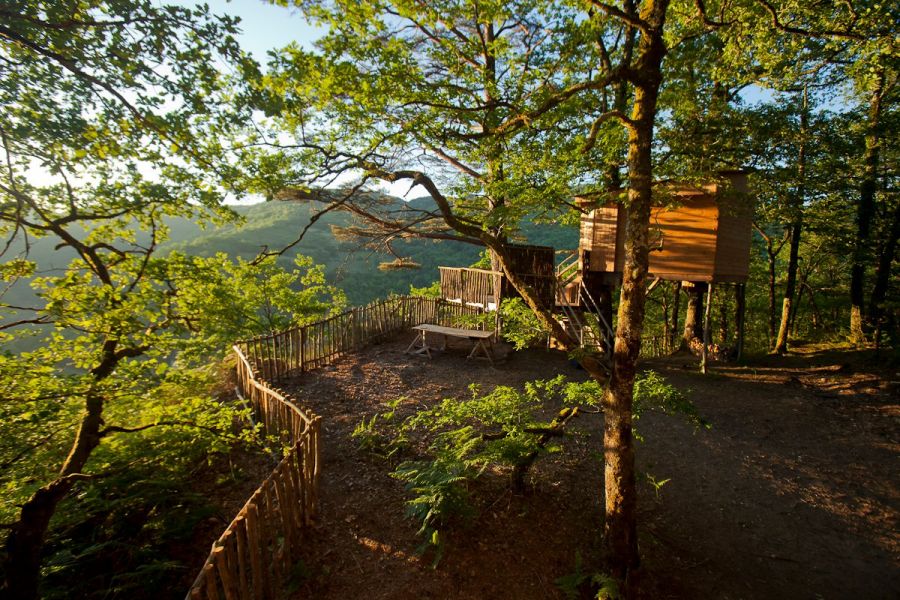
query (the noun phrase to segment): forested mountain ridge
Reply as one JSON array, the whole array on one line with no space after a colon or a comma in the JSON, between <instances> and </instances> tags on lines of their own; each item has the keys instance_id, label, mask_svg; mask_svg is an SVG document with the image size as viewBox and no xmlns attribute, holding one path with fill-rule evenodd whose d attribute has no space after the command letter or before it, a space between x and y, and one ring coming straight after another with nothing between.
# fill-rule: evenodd
<instances>
[{"instance_id":1,"label":"forested mountain ridge","mask_svg":"<svg viewBox=\"0 0 900 600\"><path fill-rule=\"evenodd\" d=\"M467 265L477 260L479 249L473 246L420 240L396 243L394 247L399 254L411 257L422 266L418 269L380 270L378 264L395 259L389 255L364 247L363 240L342 240L337 238L332 228L346 226L351 219L347 213L333 212L324 215L307 230L300 242L278 259L279 264L289 269L296 254L310 256L314 262L325 267L327 281L345 290L350 304L362 304L392 292L407 292L410 285L423 286L437 279L437 264ZM233 207L243 217L243 222L210 229L202 230L191 222L179 219L172 223L171 239L162 247L162 251L178 251L189 255L210 256L218 252L226 252L229 256L251 259L263 251L277 251L296 240L317 209L309 203L287 201Z\"/></svg>"},{"instance_id":2,"label":"forested mountain ridge","mask_svg":"<svg viewBox=\"0 0 900 600\"><path fill-rule=\"evenodd\" d=\"M289 269L295 254L310 256L314 262L325 266L327 282L345 290L349 302L354 305L363 304L391 293L405 293L411 285L418 287L427 286L438 278L438 266L468 266L477 260L481 249L470 244L421 239L394 242L393 249L401 256L411 258L420 267L394 270L380 270L378 264L394 260L394 256L364 247L363 240L337 238L332 228L346 226L350 221L350 214L342 212L332 212L324 215L310 227L300 243L278 259L282 266ZM242 223L204 229L185 219L174 219L169 222L172 237L161 247L165 251L179 251L190 255L209 256L223 251L233 257L250 259L265 249L276 251L295 241L318 207L308 202L276 201L233 208L244 218ZM551 245L558 249L571 249L577 245L577 228L545 224L537 225L523 224L523 234L529 243ZM432 201L427 197L409 201L420 207Z\"/></svg>"}]
</instances>

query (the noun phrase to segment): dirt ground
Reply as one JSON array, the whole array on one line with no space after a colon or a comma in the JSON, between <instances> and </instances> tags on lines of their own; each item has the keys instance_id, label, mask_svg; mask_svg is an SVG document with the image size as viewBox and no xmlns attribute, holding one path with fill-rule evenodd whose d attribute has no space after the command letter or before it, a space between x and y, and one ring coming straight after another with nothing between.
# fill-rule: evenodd
<instances>
[{"instance_id":1,"label":"dirt ground","mask_svg":"<svg viewBox=\"0 0 900 600\"><path fill-rule=\"evenodd\" d=\"M645 441L637 445L638 469L666 482L657 492L645 481L639 487L639 536L642 559L641 596L648 598L853 598L900 598L900 401L897 390L900 373L878 368L869 353L802 351L789 357L768 357L737 366L719 365L707 377L697 374L689 357L648 361L641 366L657 370L689 395L712 428L698 431L679 418L647 413L635 425ZM465 359L465 350L452 348L432 360L402 354L409 339L376 346L286 385L302 403L324 418L321 518L308 537L306 558L296 571L295 599L564 598L555 580L575 572L577 560L588 574L597 564L602 507L602 415L583 415L574 421L563 452L539 459L524 495L511 495L505 477L487 474L472 489L476 515L447 532L447 551L436 569L431 570L431 554L417 555L416 523L404 516L405 494L401 483L388 476L394 464L359 449L350 435L359 420L386 409L383 403L402 397L401 415L443 399L469 397L468 384L520 386L524 381L564 374L576 380L586 377L561 354L542 350L519 351L495 366Z\"/></svg>"}]
</instances>

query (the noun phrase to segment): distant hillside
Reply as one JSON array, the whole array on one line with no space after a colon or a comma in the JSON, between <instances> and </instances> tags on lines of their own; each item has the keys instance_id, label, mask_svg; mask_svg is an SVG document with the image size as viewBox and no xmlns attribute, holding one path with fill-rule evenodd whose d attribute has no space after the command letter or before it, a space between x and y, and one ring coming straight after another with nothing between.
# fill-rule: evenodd
<instances>
[{"instance_id":1,"label":"distant hillside","mask_svg":"<svg viewBox=\"0 0 900 600\"><path fill-rule=\"evenodd\" d=\"M329 213L316 222L306 233L303 240L279 261L285 268L292 268L294 255L301 254L312 257L315 263L325 265L327 281L344 289L351 304L362 304L392 292L407 293L410 285L426 286L438 277L438 265L468 265L478 259L479 248L470 245L443 243L421 240L394 243L394 248L399 255L412 257L422 268L384 271L378 269L379 263L394 260L393 256L373 252L362 247L359 242L337 240L332 232L331 225L345 226L350 222L347 213ZM172 239L161 248L165 251L177 250L192 255L209 256L219 251L248 259L257 255L265 245L273 250L286 246L296 239L311 217L311 208L307 203L289 202L272 202L237 208L246 221L240 225L231 225L204 231L189 222L173 224Z\"/></svg>"},{"instance_id":2,"label":"distant hillside","mask_svg":"<svg viewBox=\"0 0 900 600\"><path fill-rule=\"evenodd\" d=\"M468 244L425 240L413 240L394 243L394 249L402 256L410 256L421 268L383 271L378 269L379 263L394 260L393 256L374 253L361 247L358 242L337 240L332 232L331 225L348 225L350 216L343 212L327 213L309 229L302 242L292 249L289 255L278 259L285 268L292 268L295 254L310 255L316 263L324 265L328 282L344 289L351 304L363 304L392 292L406 293L411 285L419 287L427 286L438 278L438 266L467 266L478 260L480 248ZM171 238L160 247L163 252L177 250L191 255L209 256L219 252L248 259L256 256L264 246L274 250L285 246L295 240L312 215L312 209L321 207L308 202L278 201L234 208L245 218L242 224L203 228L187 218L167 219ZM525 224L522 231L530 243L550 245L558 249L571 249L577 246L578 233L575 227ZM37 262L39 272L45 274L64 268L75 256L69 249L55 249L55 239L49 237L31 241L30 257ZM34 306L34 295L27 281L20 281L4 295L4 301L17 306ZM409 203L419 208L428 207L432 202L430 198L417 198ZM395 198L397 205L402 206L403 200Z\"/></svg>"},{"instance_id":3,"label":"distant hillside","mask_svg":"<svg viewBox=\"0 0 900 600\"><path fill-rule=\"evenodd\" d=\"M427 240L411 240L394 243L394 250L402 256L408 256L421 265L419 269L378 270L379 263L394 260L393 256L372 252L361 247L359 242L337 240L332 232L331 225L346 226L350 220L346 212L327 213L313 225L298 245L292 249L290 255L279 259L289 269L296 254L311 256L316 263L325 265L328 281L344 289L351 304L362 304L391 292L402 293L409 291L409 285L426 286L438 278L437 266L467 266L478 260L480 248L468 244ZM285 201L264 203L236 208L245 217L245 223L238 226L231 225L204 231L187 220L172 221L172 239L162 247L166 250L178 250L192 255L208 256L218 252L249 258L256 256L263 246L276 249L291 243L309 221L313 207L310 203ZM575 228L546 225L523 227L530 243L551 245L560 249L576 247L578 233ZM411 201L419 207L432 201L428 197Z\"/></svg>"}]
</instances>

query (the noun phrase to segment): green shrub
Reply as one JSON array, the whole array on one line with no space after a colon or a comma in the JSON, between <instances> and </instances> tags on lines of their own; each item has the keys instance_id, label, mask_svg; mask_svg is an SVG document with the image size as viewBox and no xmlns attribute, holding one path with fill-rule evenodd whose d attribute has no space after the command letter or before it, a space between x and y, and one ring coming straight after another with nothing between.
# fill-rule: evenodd
<instances>
[{"instance_id":1,"label":"green shrub","mask_svg":"<svg viewBox=\"0 0 900 600\"><path fill-rule=\"evenodd\" d=\"M502 300L500 308L500 312L502 320L502 336L518 350L528 347L541 341L546 338L547 332L532 311L520 297Z\"/></svg>"}]
</instances>

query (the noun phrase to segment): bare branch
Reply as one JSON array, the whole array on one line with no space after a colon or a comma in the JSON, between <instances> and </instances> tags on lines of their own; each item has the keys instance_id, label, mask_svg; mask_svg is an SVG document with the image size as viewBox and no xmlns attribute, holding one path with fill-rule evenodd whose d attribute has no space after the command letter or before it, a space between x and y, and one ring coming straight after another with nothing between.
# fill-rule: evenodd
<instances>
[{"instance_id":1,"label":"bare branch","mask_svg":"<svg viewBox=\"0 0 900 600\"><path fill-rule=\"evenodd\" d=\"M570 98L582 92L589 90L598 90L624 79L628 80L631 76L631 71L625 66L620 66L602 77L592 80L571 85L545 100L541 105L534 110L519 114L509 119L494 129L493 133L502 134L514 132L524 127L530 126L531 122L558 106Z\"/></svg>"},{"instance_id":2,"label":"bare branch","mask_svg":"<svg viewBox=\"0 0 900 600\"><path fill-rule=\"evenodd\" d=\"M709 17L704 0L695 0L695 5L697 13L704 25L711 28L719 28L731 25L735 21L722 21L720 15L720 20L715 20Z\"/></svg>"},{"instance_id":3,"label":"bare branch","mask_svg":"<svg viewBox=\"0 0 900 600\"><path fill-rule=\"evenodd\" d=\"M428 149L460 171L474 178L479 180L483 179L483 175L454 157L448 154L436 146L428 145Z\"/></svg>"},{"instance_id":4,"label":"bare branch","mask_svg":"<svg viewBox=\"0 0 900 600\"><path fill-rule=\"evenodd\" d=\"M756 0L769 14L771 18L772 26L776 29L783 32L813 38L840 38L856 40L864 40L866 37L848 30L841 30L827 29L819 31L815 31L785 24L781 20L777 10L768 0ZM856 22L855 15L852 22Z\"/></svg>"},{"instance_id":5,"label":"bare branch","mask_svg":"<svg viewBox=\"0 0 900 600\"><path fill-rule=\"evenodd\" d=\"M70 424L56 429L35 443L23 449L16 455L0 465L0 470L5 470L23 458L29 453L38 448L46 444L59 433L67 429L70 429L74 426Z\"/></svg>"},{"instance_id":6,"label":"bare branch","mask_svg":"<svg viewBox=\"0 0 900 600\"><path fill-rule=\"evenodd\" d=\"M98 434L101 438L113 433L135 433L162 426L175 427L189 427L203 430L220 435L228 432L211 427L198 424L192 421L159 421L135 427L109 426L104 428Z\"/></svg>"},{"instance_id":7,"label":"bare branch","mask_svg":"<svg viewBox=\"0 0 900 600\"><path fill-rule=\"evenodd\" d=\"M42 325L50 323L51 321L49 316L45 315L32 319L23 319L0 325L0 331L5 330L24 325Z\"/></svg>"}]
</instances>

